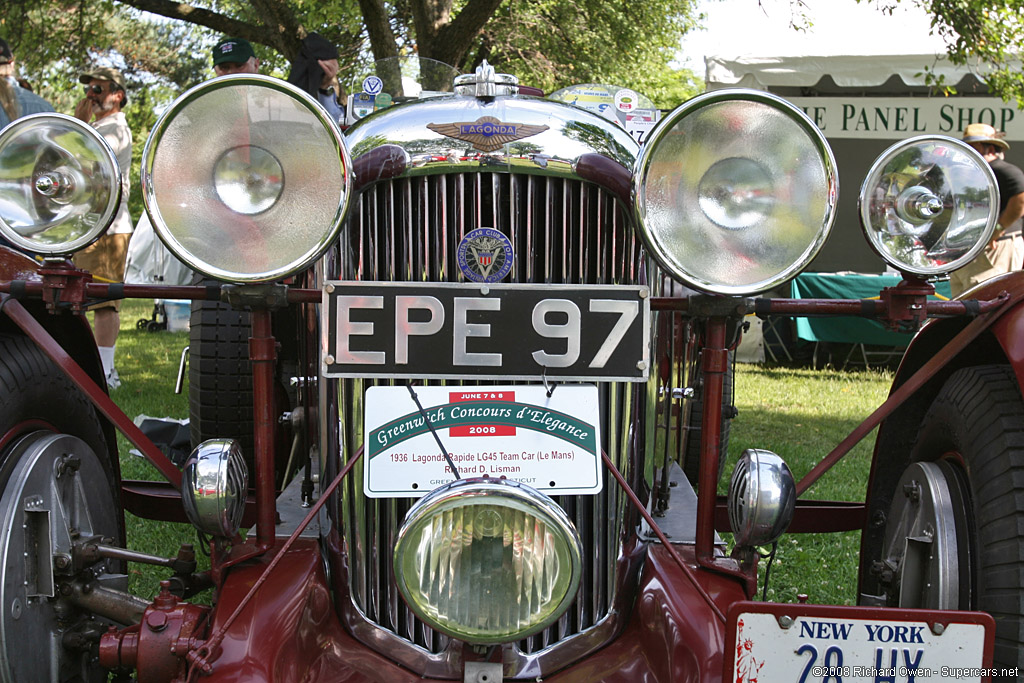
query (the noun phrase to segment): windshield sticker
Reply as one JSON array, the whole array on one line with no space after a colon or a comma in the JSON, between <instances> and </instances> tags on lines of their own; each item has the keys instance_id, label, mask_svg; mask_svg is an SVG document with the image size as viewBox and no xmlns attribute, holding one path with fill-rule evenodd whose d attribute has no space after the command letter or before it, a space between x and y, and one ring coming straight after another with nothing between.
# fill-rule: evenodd
<instances>
[{"instance_id":1,"label":"windshield sticker","mask_svg":"<svg viewBox=\"0 0 1024 683\"><path fill-rule=\"evenodd\" d=\"M478 119L474 122L464 122L445 124L427 124L427 128L441 135L471 143L475 149L484 152L492 152L498 150L505 144L541 133L550 127L546 125L531 125L519 123L505 123L494 117L486 116Z\"/></svg>"},{"instance_id":2,"label":"windshield sticker","mask_svg":"<svg viewBox=\"0 0 1024 683\"><path fill-rule=\"evenodd\" d=\"M383 90L383 83L382 79L374 75L372 75L365 78L362 83L362 91L370 95L379 95Z\"/></svg>"},{"instance_id":3,"label":"windshield sticker","mask_svg":"<svg viewBox=\"0 0 1024 683\"><path fill-rule=\"evenodd\" d=\"M639 100L639 96L635 91L627 89L621 89L615 93L614 100L616 109L623 112L630 112L637 108Z\"/></svg>"},{"instance_id":4,"label":"windshield sticker","mask_svg":"<svg viewBox=\"0 0 1024 683\"><path fill-rule=\"evenodd\" d=\"M460 270L467 279L475 282L488 283L499 282L509 274L512 266L513 248L510 240L502 233L494 228L482 227L473 230L466 234L459 244L456 256Z\"/></svg>"}]
</instances>

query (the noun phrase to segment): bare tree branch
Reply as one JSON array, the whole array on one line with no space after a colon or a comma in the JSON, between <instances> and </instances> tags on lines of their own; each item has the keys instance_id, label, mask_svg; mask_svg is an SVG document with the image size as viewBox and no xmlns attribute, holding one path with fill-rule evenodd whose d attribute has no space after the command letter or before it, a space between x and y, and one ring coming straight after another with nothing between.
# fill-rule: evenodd
<instances>
[{"instance_id":1,"label":"bare tree branch","mask_svg":"<svg viewBox=\"0 0 1024 683\"><path fill-rule=\"evenodd\" d=\"M281 17L281 12L276 10L284 9L283 3L256 0L253 4L256 9L270 15L265 25L258 25L238 20L223 14L183 2L171 0L119 0L122 4L165 17L206 27L223 34L244 39L274 48L290 59L297 55L300 38L298 36L299 25L292 14L290 18Z\"/></svg>"}]
</instances>

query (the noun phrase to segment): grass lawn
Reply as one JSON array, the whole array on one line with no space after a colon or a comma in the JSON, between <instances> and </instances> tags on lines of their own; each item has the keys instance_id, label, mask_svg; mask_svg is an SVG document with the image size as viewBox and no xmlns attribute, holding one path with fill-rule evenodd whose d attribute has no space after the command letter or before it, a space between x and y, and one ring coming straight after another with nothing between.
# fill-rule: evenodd
<instances>
[{"instance_id":1,"label":"grass lawn","mask_svg":"<svg viewBox=\"0 0 1024 683\"><path fill-rule=\"evenodd\" d=\"M724 494L736 458L746 448L764 448L776 452L786 460L798 480L886 398L892 376L885 370L813 370L808 368L742 364L737 367L735 397L739 414L733 421L729 445L729 457L721 490ZM182 351L188 343L188 333L149 332L136 329L136 321L153 317L153 301L126 301L123 308L116 360L123 384L111 395L132 419L141 414L157 417L187 418L187 379L182 395L173 393ZM855 604L859 533L838 534L793 534L782 537L771 571L768 600L794 602L798 593L807 593L812 603ZM874 433L862 441L844 460L810 489L809 497L842 500L862 500L868 476ZM197 543L196 535L190 526L152 522L128 515L129 544L134 550L172 556L181 543ZM130 454L131 446L123 437L119 437L122 471L127 479L159 479L157 472L144 458ZM154 596L166 571L132 563L132 591L145 596ZM762 578L766 562L761 562Z\"/></svg>"},{"instance_id":2,"label":"grass lawn","mask_svg":"<svg viewBox=\"0 0 1024 683\"><path fill-rule=\"evenodd\" d=\"M735 401L739 412L732 425L729 444L730 460L727 464L721 492L725 492L735 459L747 448L766 448L784 458L798 481L886 398L892 378L890 370L827 370L741 364L737 366ZM787 534L782 537L772 567L767 599L781 602L795 602L798 593L808 594L810 603L855 604L860 532L846 532L839 534ZM875 434L874 430L842 460L811 487L804 497L835 500L858 501L864 499ZM766 562L760 562L762 581Z\"/></svg>"},{"instance_id":3,"label":"grass lawn","mask_svg":"<svg viewBox=\"0 0 1024 683\"><path fill-rule=\"evenodd\" d=\"M184 332L149 332L136 329L136 321L153 317L153 300L129 300L124 302L121 312L121 331L118 338L115 362L123 384L111 392L111 397L129 417L134 419L141 414L159 418L168 417L179 419L188 417L187 382L181 394L174 393L181 352L188 344L188 334ZM134 550L164 556L174 556L182 543L192 543L196 548L201 568L209 568L208 560L201 555L196 532L190 525L155 522L125 514L129 545ZM162 480L161 475L144 457L130 453L134 446L122 435L117 434L123 479ZM159 581L168 576L166 569L135 563L129 563L130 589L133 593L147 597L155 596L159 589Z\"/></svg>"}]
</instances>

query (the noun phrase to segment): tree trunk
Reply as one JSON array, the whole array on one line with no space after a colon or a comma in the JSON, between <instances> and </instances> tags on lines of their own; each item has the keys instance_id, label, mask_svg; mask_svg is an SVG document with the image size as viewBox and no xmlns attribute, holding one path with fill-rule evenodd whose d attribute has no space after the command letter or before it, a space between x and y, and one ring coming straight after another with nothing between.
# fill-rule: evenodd
<instances>
[{"instance_id":1,"label":"tree trunk","mask_svg":"<svg viewBox=\"0 0 1024 683\"><path fill-rule=\"evenodd\" d=\"M359 0L359 5L370 40L371 50L375 60L380 60L399 56L396 40L391 28L387 11L382 0Z\"/></svg>"},{"instance_id":2,"label":"tree trunk","mask_svg":"<svg viewBox=\"0 0 1024 683\"><path fill-rule=\"evenodd\" d=\"M414 0L412 3L416 33L417 48L419 55L452 65L466 72L469 65L463 63L476 37L501 4L502 0L470 0L455 17L451 18L451 0Z\"/></svg>"}]
</instances>

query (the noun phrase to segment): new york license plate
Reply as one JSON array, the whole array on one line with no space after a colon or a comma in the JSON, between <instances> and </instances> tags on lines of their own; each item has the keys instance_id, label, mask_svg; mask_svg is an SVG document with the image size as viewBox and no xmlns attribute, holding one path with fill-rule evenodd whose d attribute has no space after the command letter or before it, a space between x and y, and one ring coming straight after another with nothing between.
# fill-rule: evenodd
<instances>
[{"instance_id":1,"label":"new york license plate","mask_svg":"<svg viewBox=\"0 0 1024 683\"><path fill-rule=\"evenodd\" d=\"M769 682L776 683L857 683L866 682L909 683L939 680L982 681L993 675L1013 675L991 669L995 621L987 613L749 602L735 604L730 610L727 635L726 680L735 683Z\"/></svg>"}]
</instances>

